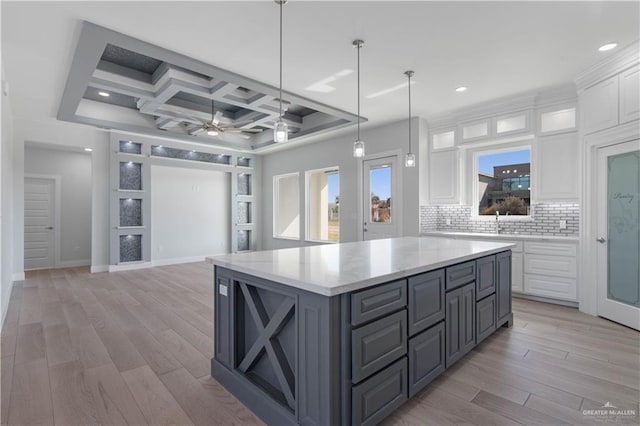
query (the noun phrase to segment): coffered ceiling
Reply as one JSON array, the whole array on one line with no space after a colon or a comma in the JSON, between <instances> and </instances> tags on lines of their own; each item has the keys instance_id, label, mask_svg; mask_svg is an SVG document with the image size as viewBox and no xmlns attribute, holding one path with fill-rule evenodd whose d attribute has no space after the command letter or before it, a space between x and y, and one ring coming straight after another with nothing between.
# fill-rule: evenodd
<instances>
[{"instance_id":1,"label":"coffered ceiling","mask_svg":"<svg viewBox=\"0 0 640 426\"><path fill-rule=\"evenodd\" d=\"M311 120L315 110L331 117L326 123L347 120L344 128L305 137L303 125L289 144L265 145L270 118L256 114L268 114L277 96L278 74L278 9L272 0L259 1L65 2L2 2L2 57L14 115L41 121L72 113L104 121L88 123L104 127L113 127L103 122L125 123L132 128L211 141L201 135L189 136L190 123L184 117L210 119L210 101L213 97L229 122L249 113L264 119L253 127L266 129L262 134L225 142L252 151L269 152L345 132L352 132L356 105L356 56L350 42L357 37L366 40L362 52L362 114L370 120L365 126L376 126L407 117L406 69L416 71L412 93L414 115L429 117L498 98L571 83L580 72L616 51L598 52L598 46L614 40L621 48L639 38L639 3L602 1L544 2L311 1L291 0L284 8L284 84L291 122ZM82 21L88 21L160 50L149 50L113 41L92 51L95 62L85 70L84 87L73 90L73 101L67 105L65 87L74 67L74 55L83 42ZM116 82L127 88L106 100L97 98L100 87L113 87ZM171 82L170 87L155 87L153 75L163 71ZM161 52L170 52L193 61L188 67ZM227 95L215 94L221 80L229 84ZM133 69L132 74L114 72L119 66ZM151 74L151 80L129 78L133 75ZM454 92L457 86L468 86L467 92ZM139 96L145 90L154 95Z\"/></svg>"}]
</instances>

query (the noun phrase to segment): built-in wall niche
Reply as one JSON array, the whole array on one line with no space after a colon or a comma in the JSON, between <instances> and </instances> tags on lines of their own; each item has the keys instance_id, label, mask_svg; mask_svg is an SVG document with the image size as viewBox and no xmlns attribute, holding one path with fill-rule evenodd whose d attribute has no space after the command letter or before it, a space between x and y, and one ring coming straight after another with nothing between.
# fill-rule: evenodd
<instances>
[{"instance_id":1,"label":"built-in wall niche","mask_svg":"<svg viewBox=\"0 0 640 426\"><path fill-rule=\"evenodd\" d=\"M142 226L142 199L124 198L120 200L120 220L119 224L121 227L125 227Z\"/></svg>"},{"instance_id":2,"label":"built-in wall niche","mask_svg":"<svg viewBox=\"0 0 640 426\"><path fill-rule=\"evenodd\" d=\"M251 159L246 157L238 157L237 160L237 166L244 167L251 167Z\"/></svg>"},{"instance_id":3,"label":"built-in wall niche","mask_svg":"<svg viewBox=\"0 0 640 426\"><path fill-rule=\"evenodd\" d=\"M142 235L122 235L119 237L120 247L120 262L134 262L142 260Z\"/></svg>"},{"instance_id":4,"label":"built-in wall niche","mask_svg":"<svg viewBox=\"0 0 640 426\"><path fill-rule=\"evenodd\" d=\"M251 174L240 173L237 177L237 191L238 195L242 195L247 196L252 195L251 180Z\"/></svg>"},{"instance_id":5,"label":"built-in wall niche","mask_svg":"<svg viewBox=\"0 0 640 426\"><path fill-rule=\"evenodd\" d=\"M251 218L251 202L243 202L241 201L237 203L237 224L248 224L252 223Z\"/></svg>"},{"instance_id":6,"label":"built-in wall niche","mask_svg":"<svg viewBox=\"0 0 640 426\"><path fill-rule=\"evenodd\" d=\"M228 165L231 163L231 157L230 155L201 152L194 150L187 150L167 147L160 145L153 145L151 148L151 156L177 159Z\"/></svg>"},{"instance_id":7,"label":"built-in wall niche","mask_svg":"<svg viewBox=\"0 0 640 426\"><path fill-rule=\"evenodd\" d=\"M247 251L251 250L251 230L237 230L237 251Z\"/></svg>"},{"instance_id":8,"label":"built-in wall niche","mask_svg":"<svg viewBox=\"0 0 640 426\"><path fill-rule=\"evenodd\" d=\"M119 189L124 190L142 190L142 164L131 161L124 162L120 162L119 175L120 179L119 184Z\"/></svg>"},{"instance_id":9,"label":"built-in wall niche","mask_svg":"<svg viewBox=\"0 0 640 426\"><path fill-rule=\"evenodd\" d=\"M141 143L137 143L130 141L120 141L119 144L119 152L123 153L132 154L141 154L142 152L142 145Z\"/></svg>"}]
</instances>

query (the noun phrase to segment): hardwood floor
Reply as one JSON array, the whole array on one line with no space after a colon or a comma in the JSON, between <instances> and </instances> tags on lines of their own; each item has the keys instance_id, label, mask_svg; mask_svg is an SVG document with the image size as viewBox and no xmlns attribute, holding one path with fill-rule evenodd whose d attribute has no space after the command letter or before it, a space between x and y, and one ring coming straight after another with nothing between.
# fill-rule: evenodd
<instances>
[{"instance_id":1,"label":"hardwood floor","mask_svg":"<svg viewBox=\"0 0 640 426\"><path fill-rule=\"evenodd\" d=\"M29 272L25 282L15 285L1 337L1 424L54 424L64 425L105 424L261 424L260 420L209 376L213 328L211 270L204 262L126 272L91 274L84 268ZM640 396L640 332L563 307L514 298L515 326L511 329L501 329L383 423L387 425L506 424L592 424L613 423L638 424L638 403ZM621 410L635 410L636 416L587 416L588 410L600 410L607 402Z\"/></svg>"}]
</instances>

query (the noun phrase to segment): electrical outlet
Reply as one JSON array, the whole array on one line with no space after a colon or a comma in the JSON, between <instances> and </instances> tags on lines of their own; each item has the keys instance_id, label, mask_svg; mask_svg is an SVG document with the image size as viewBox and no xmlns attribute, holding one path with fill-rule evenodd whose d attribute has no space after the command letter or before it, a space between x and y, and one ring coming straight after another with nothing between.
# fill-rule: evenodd
<instances>
[{"instance_id":1,"label":"electrical outlet","mask_svg":"<svg viewBox=\"0 0 640 426\"><path fill-rule=\"evenodd\" d=\"M559 223L559 229L566 229L567 227L567 221L565 220L560 220Z\"/></svg>"},{"instance_id":2,"label":"electrical outlet","mask_svg":"<svg viewBox=\"0 0 640 426\"><path fill-rule=\"evenodd\" d=\"M449 217L448 216L445 220L446 225L449 226L451 225L451 218Z\"/></svg>"}]
</instances>

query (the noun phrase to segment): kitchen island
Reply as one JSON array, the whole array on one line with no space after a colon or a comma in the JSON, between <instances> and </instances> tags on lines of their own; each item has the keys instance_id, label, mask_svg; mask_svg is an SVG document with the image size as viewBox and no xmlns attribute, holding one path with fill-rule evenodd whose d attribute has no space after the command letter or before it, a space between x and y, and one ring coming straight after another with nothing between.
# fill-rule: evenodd
<instances>
[{"instance_id":1,"label":"kitchen island","mask_svg":"<svg viewBox=\"0 0 640 426\"><path fill-rule=\"evenodd\" d=\"M268 424L350 425L375 424L395 410L502 325L511 326L511 243L407 237L226 255L207 258L214 266L215 340L214 357L211 362L212 376Z\"/></svg>"}]
</instances>

